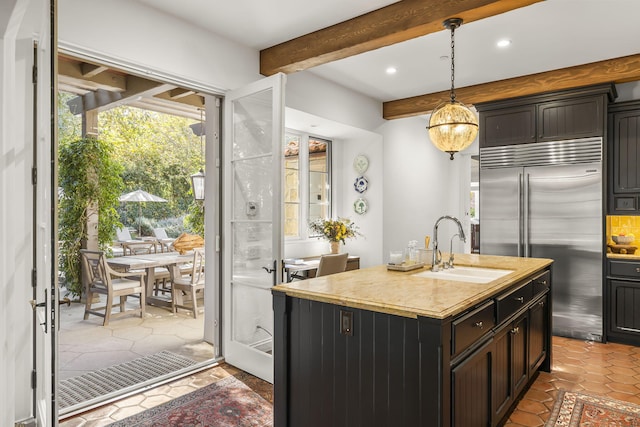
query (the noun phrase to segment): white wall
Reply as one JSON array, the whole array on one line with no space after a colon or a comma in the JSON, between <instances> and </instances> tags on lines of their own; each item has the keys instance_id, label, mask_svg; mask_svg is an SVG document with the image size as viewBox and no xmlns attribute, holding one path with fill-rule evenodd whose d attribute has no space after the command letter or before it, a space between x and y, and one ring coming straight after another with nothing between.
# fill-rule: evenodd
<instances>
[{"instance_id":1,"label":"white wall","mask_svg":"<svg viewBox=\"0 0 640 427\"><path fill-rule=\"evenodd\" d=\"M389 250L405 249L409 240L418 240L418 247L424 247L424 238L427 234L433 238L433 228L436 221L440 216L448 214L463 219L464 213L460 206L460 178L464 165L458 154L453 161L449 160L449 155L436 149L429 140L426 128L428 122L423 116L390 121L378 128L384 139L383 155L384 159L384 206L383 235L383 262L388 261ZM450 237L458 231L451 221L445 221L439 226L440 250L448 252ZM463 250L456 238L453 252Z\"/></svg>"},{"instance_id":2,"label":"white wall","mask_svg":"<svg viewBox=\"0 0 640 427\"><path fill-rule=\"evenodd\" d=\"M32 212L30 174L33 163L32 98L31 70L33 51L33 36L40 13L36 14L34 19L28 13L42 2L24 0L20 1L5 1L0 8L0 98L0 298L2 305L0 317L0 425L5 426L13 425L16 420L24 419L31 416L30 372L32 368L32 312L28 302L32 297L30 274L33 250L31 226Z\"/></svg>"},{"instance_id":3,"label":"white wall","mask_svg":"<svg viewBox=\"0 0 640 427\"><path fill-rule=\"evenodd\" d=\"M186 79L220 91L236 88L259 79L259 51L235 43L135 2L124 0L59 0L59 40L62 47L77 49L82 52L91 52L105 59L112 59L135 66L151 75L169 75Z\"/></svg>"}]
</instances>

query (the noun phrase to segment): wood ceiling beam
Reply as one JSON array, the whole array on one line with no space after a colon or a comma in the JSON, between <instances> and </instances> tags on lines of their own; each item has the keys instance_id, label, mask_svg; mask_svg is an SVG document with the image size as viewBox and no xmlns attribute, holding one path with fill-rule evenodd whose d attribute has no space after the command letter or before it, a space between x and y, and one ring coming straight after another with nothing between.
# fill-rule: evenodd
<instances>
[{"instance_id":1,"label":"wood ceiling beam","mask_svg":"<svg viewBox=\"0 0 640 427\"><path fill-rule=\"evenodd\" d=\"M547 92L606 83L621 83L640 80L640 54L617 58L550 71L466 87L456 88L456 100L469 105L537 94ZM428 114L440 103L449 98L449 90L445 91L385 102L383 104L383 118L392 119Z\"/></svg>"},{"instance_id":2,"label":"wood ceiling beam","mask_svg":"<svg viewBox=\"0 0 640 427\"><path fill-rule=\"evenodd\" d=\"M446 18L459 17L467 23L482 19L536 3L542 0L440 0L436 1L416 0L404 0L323 29L299 37L265 49L260 52L260 73L266 76L272 75L278 72L292 73L422 36L444 30L442 23Z\"/></svg>"},{"instance_id":3,"label":"wood ceiling beam","mask_svg":"<svg viewBox=\"0 0 640 427\"><path fill-rule=\"evenodd\" d=\"M80 67L81 67L82 76L86 78L94 77L95 76L99 74L108 70L108 67L95 65L94 64L86 63L81 63Z\"/></svg>"},{"instance_id":4,"label":"wood ceiling beam","mask_svg":"<svg viewBox=\"0 0 640 427\"><path fill-rule=\"evenodd\" d=\"M185 93L184 95L177 97L170 95L176 90L185 90L183 89L177 88L170 91L157 94L153 97L165 100L167 100L179 103L198 108L204 108L205 104L205 101L203 96L197 94L193 91L188 91L190 94Z\"/></svg>"},{"instance_id":5,"label":"wood ceiling beam","mask_svg":"<svg viewBox=\"0 0 640 427\"><path fill-rule=\"evenodd\" d=\"M86 76L83 72L81 63L77 62L72 62L65 60L58 60L58 78L60 83L73 86L87 90L93 90L102 89L108 91L126 91L126 78L123 74L110 71L101 72L93 76Z\"/></svg>"}]
</instances>

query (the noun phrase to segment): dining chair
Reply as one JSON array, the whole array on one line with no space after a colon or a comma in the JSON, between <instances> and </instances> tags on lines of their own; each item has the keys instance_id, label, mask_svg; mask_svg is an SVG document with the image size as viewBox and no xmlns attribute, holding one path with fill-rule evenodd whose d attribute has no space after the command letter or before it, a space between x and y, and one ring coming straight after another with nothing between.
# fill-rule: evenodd
<instances>
[{"instance_id":1,"label":"dining chair","mask_svg":"<svg viewBox=\"0 0 640 427\"><path fill-rule=\"evenodd\" d=\"M133 272L121 273L114 270L108 265L104 252L80 249L83 271L87 280L86 289L86 303L84 315L84 320L87 320L90 314L96 315L104 318L103 326L107 326L111 318L119 317L125 315L139 313L141 318L145 316L146 294L144 280L145 272ZM125 310L125 304L128 296L133 296L139 298L139 307L131 310ZM93 307L94 294L106 295L106 302L104 306ZM113 307L113 299L119 297L120 313L112 313Z\"/></svg>"},{"instance_id":2,"label":"dining chair","mask_svg":"<svg viewBox=\"0 0 640 427\"><path fill-rule=\"evenodd\" d=\"M172 310L175 314L178 308L189 310L193 312L193 316L197 319L198 313L197 297L204 294L205 280L204 268L205 254L204 248L193 248L193 257L191 269L187 271L187 275L183 275L179 266L175 265L170 268L172 297ZM191 304L190 306L185 304L185 297L189 297Z\"/></svg>"},{"instance_id":3,"label":"dining chair","mask_svg":"<svg viewBox=\"0 0 640 427\"><path fill-rule=\"evenodd\" d=\"M316 277L324 276L337 273L344 272L346 269L348 257L348 253L341 253L339 254L329 254L321 256L316 274Z\"/></svg>"},{"instance_id":4,"label":"dining chair","mask_svg":"<svg viewBox=\"0 0 640 427\"><path fill-rule=\"evenodd\" d=\"M116 233L118 241L122 246L124 255L128 255L126 254L133 255L143 253L148 253L155 252L155 242L151 242L137 239L133 239L128 228L124 227L125 228L117 228Z\"/></svg>"},{"instance_id":5,"label":"dining chair","mask_svg":"<svg viewBox=\"0 0 640 427\"><path fill-rule=\"evenodd\" d=\"M165 228L159 227L161 228L154 228L153 231L154 235L161 247L162 252L168 251L173 251L173 243L176 239L169 238L166 232Z\"/></svg>"}]
</instances>

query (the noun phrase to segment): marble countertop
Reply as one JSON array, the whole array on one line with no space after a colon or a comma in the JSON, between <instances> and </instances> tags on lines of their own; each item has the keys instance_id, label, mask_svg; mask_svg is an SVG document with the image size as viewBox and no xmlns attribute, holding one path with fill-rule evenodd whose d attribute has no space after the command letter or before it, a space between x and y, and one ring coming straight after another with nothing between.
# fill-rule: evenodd
<instances>
[{"instance_id":1,"label":"marble countertop","mask_svg":"<svg viewBox=\"0 0 640 427\"><path fill-rule=\"evenodd\" d=\"M383 265L305 280L276 285L273 290L283 292L289 296L294 297L413 318L420 316L442 319L455 315L481 302L553 263L551 259L509 257L471 254L455 254L455 265L513 270L513 272L486 284L478 284L420 277L414 277L414 273L425 272L425 268L404 272L390 271Z\"/></svg>"},{"instance_id":2,"label":"marble countertop","mask_svg":"<svg viewBox=\"0 0 640 427\"><path fill-rule=\"evenodd\" d=\"M614 259L638 260L640 260L640 254L636 253L637 254L625 254L611 253L607 253L607 258Z\"/></svg>"}]
</instances>

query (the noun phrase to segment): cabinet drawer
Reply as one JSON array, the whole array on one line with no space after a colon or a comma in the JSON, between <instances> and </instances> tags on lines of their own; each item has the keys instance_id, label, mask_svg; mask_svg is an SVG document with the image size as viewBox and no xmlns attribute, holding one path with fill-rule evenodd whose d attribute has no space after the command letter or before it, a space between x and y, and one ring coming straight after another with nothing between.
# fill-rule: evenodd
<instances>
[{"instance_id":1,"label":"cabinet drawer","mask_svg":"<svg viewBox=\"0 0 640 427\"><path fill-rule=\"evenodd\" d=\"M640 262L632 262L613 260L609 260L609 272L611 276L615 276L635 278L640 279Z\"/></svg>"},{"instance_id":2,"label":"cabinet drawer","mask_svg":"<svg viewBox=\"0 0 640 427\"><path fill-rule=\"evenodd\" d=\"M550 271L547 271L537 276L532 280L533 284L533 295L536 296L540 294L549 289L550 283L550 277L551 279Z\"/></svg>"},{"instance_id":3,"label":"cabinet drawer","mask_svg":"<svg viewBox=\"0 0 640 427\"><path fill-rule=\"evenodd\" d=\"M494 307L494 301L489 301L483 305L453 321L452 326L452 354L458 354L467 348L491 330L495 326Z\"/></svg>"},{"instance_id":4,"label":"cabinet drawer","mask_svg":"<svg viewBox=\"0 0 640 427\"><path fill-rule=\"evenodd\" d=\"M508 318L520 309L528 304L533 298L533 281L530 281L500 296L496 300L497 306L496 308L498 325L499 324Z\"/></svg>"}]
</instances>

